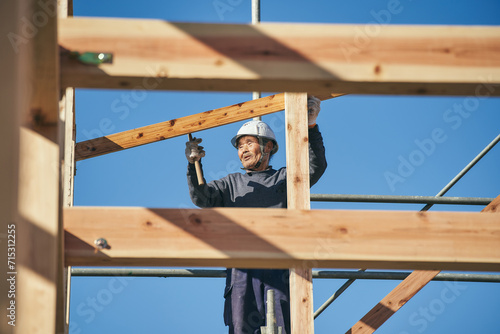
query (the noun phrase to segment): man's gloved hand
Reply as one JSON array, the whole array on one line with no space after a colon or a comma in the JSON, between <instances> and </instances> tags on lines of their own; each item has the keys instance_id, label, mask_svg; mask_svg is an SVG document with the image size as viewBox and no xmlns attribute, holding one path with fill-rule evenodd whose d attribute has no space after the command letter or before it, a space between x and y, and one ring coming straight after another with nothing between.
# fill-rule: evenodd
<instances>
[{"instance_id":1,"label":"man's gloved hand","mask_svg":"<svg viewBox=\"0 0 500 334\"><path fill-rule=\"evenodd\" d=\"M321 100L313 96L309 96L308 99L308 123L309 127L314 127L312 126L316 125L316 120L320 111L321 108L320 103L321 105Z\"/></svg>"},{"instance_id":2,"label":"man's gloved hand","mask_svg":"<svg viewBox=\"0 0 500 334\"><path fill-rule=\"evenodd\" d=\"M185 155L190 164L194 164L195 161L200 161L202 157L205 157L205 151L203 150L203 146L199 146L203 139L199 138L193 137L193 139L187 142L186 143Z\"/></svg>"}]
</instances>

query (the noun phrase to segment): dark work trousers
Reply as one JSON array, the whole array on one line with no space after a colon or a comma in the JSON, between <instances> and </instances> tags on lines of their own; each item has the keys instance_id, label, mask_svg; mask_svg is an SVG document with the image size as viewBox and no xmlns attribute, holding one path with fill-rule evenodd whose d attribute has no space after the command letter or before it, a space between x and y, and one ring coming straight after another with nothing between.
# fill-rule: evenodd
<instances>
[{"instance_id":1,"label":"dark work trousers","mask_svg":"<svg viewBox=\"0 0 500 334\"><path fill-rule=\"evenodd\" d=\"M277 325L283 327L283 334L290 334L290 328L289 281L289 270L283 269L278 270L254 269L227 269L227 274L225 291L224 320L226 325L229 326L229 334L261 334L260 327L265 325L267 291L272 288L275 292L275 312Z\"/></svg>"}]
</instances>

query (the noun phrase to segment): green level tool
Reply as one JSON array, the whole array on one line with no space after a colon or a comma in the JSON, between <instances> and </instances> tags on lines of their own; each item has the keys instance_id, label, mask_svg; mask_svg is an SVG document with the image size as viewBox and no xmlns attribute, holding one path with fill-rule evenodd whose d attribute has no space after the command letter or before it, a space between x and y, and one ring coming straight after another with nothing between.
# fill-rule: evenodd
<instances>
[{"instance_id":1,"label":"green level tool","mask_svg":"<svg viewBox=\"0 0 500 334\"><path fill-rule=\"evenodd\" d=\"M111 53L95 52L87 52L81 53L73 51L74 52L70 52L70 57L79 60L81 63L91 65L99 65L105 63L112 63L113 58L113 54Z\"/></svg>"}]
</instances>

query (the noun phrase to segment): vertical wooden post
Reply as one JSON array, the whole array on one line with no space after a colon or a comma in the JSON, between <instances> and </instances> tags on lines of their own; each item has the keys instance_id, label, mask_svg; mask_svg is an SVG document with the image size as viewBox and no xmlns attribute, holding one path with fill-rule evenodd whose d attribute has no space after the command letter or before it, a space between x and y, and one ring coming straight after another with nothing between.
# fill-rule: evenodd
<instances>
[{"instance_id":1,"label":"vertical wooden post","mask_svg":"<svg viewBox=\"0 0 500 334\"><path fill-rule=\"evenodd\" d=\"M287 180L287 192L288 208L306 210L310 209L309 153L308 136L307 109L307 93L285 93L286 150ZM291 331L295 334L310 334L314 333L313 314L312 270L304 268L292 268L290 272Z\"/></svg>"},{"instance_id":2,"label":"vertical wooden post","mask_svg":"<svg viewBox=\"0 0 500 334\"><path fill-rule=\"evenodd\" d=\"M18 300L8 292L17 287L11 284L9 272L17 271L9 269L9 256L8 247L12 245L12 239L17 231L11 227L18 226L17 199L18 189L19 151L19 115L27 108L27 104L22 95L18 93L25 84L23 80L24 72L29 64L26 56L17 54L13 49L8 37L19 33L21 18L23 14L19 1L13 0L2 0L0 4L0 12L8 14L3 16L0 22L0 60L0 73L2 73L0 84L0 113L2 117L0 124L1 139L0 144L0 231L0 253L2 257L0 264L2 275L0 283L0 333L11 334L16 328L8 323L15 319L16 305L10 306ZM14 313L11 318L11 309Z\"/></svg>"},{"instance_id":3,"label":"vertical wooden post","mask_svg":"<svg viewBox=\"0 0 500 334\"><path fill-rule=\"evenodd\" d=\"M61 97L59 103L59 139L61 168L60 183L61 209L73 206L75 159L75 138L74 99L74 88L69 87L61 91ZM61 252L58 265L58 277L62 282L58 284L57 301L56 328L56 332L67 334L69 330L69 315L71 275L71 268L64 265L64 252ZM57 0L58 8L58 17L65 18L72 15L72 0ZM61 232L59 243L60 249L64 249L64 234ZM63 222L59 223L62 227ZM59 216L62 217L62 211Z\"/></svg>"},{"instance_id":4,"label":"vertical wooden post","mask_svg":"<svg viewBox=\"0 0 500 334\"><path fill-rule=\"evenodd\" d=\"M60 149L61 172L60 178L61 182L60 194L61 198L61 209L73 206L75 160L74 157L75 140L74 121L74 88L66 88L62 93L61 99L59 105L60 109L59 140ZM56 333L68 333L69 325L69 308L70 282L71 284L70 272L71 268L64 265L64 252L61 252L58 265L59 277L62 280L58 287L57 314L56 323L57 328ZM61 249L64 249L64 238L61 232L59 243ZM62 220L62 211L60 215Z\"/></svg>"},{"instance_id":5,"label":"vertical wooden post","mask_svg":"<svg viewBox=\"0 0 500 334\"><path fill-rule=\"evenodd\" d=\"M57 0L40 1L30 0L7 0L13 7L21 8L17 28L12 36L11 43L5 52L12 52L23 60L24 67L14 94L17 99L27 102L8 112L21 115L20 126L16 128L19 138L19 165L16 230L16 280L15 309L16 323L13 333L56 333L56 303L59 280L58 264L62 250L59 242L62 230L60 225L59 176L59 146L57 140L59 85L57 30ZM7 78L3 78L4 82L10 84Z\"/></svg>"}]
</instances>

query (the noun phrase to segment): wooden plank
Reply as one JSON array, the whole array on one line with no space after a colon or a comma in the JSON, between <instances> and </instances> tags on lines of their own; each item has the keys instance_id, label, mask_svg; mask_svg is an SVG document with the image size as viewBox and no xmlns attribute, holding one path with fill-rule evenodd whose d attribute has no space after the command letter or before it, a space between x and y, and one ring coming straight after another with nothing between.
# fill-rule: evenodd
<instances>
[{"instance_id":1,"label":"wooden plank","mask_svg":"<svg viewBox=\"0 0 500 334\"><path fill-rule=\"evenodd\" d=\"M60 184L61 208L73 206L74 184L75 160L74 156L76 131L75 130L75 119L74 115L75 99L75 92L74 88L68 87L61 91L61 95L59 103L59 138L61 169ZM59 277L62 281L58 284L57 301L56 328L56 333L60 333L69 334L70 304L71 268L64 266L64 252L61 252L58 263ZM73 0L57 0L59 18L66 18L73 15ZM59 239L60 249L64 249L64 234L60 232Z\"/></svg>"},{"instance_id":2,"label":"wooden plank","mask_svg":"<svg viewBox=\"0 0 500 334\"><path fill-rule=\"evenodd\" d=\"M63 92L59 105L60 111L59 141L60 149L61 173L60 178L61 182L60 187L60 195L61 207L73 207L74 189L74 180L75 164L74 155L75 143L74 92L74 88L66 88ZM56 332L68 334L69 330L70 283L71 278L70 269L64 265L64 252L61 252L58 264L62 281L58 288L62 289L58 292L56 325L57 327ZM64 249L64 236L62 232L59 240L61 249Z\"/></svg>"},{"instance_id":3,"label":"wooden plank","mask_svg":"<svg viewBox=\"0 0 500 334\"><path fill-rule=\"evenodd\" d=\"M66 88L62 96L60 103L60 113L61 120L60 132L62 172L61 189L63 207L69 207L73 206L74 192L75 159L75 137L76 133L75 129L74 106L74 88Z\"/></svg>"},{"instance_id":4,"label":"wooden plank","mask_svg":"<svg viewBox=\"0 0 500 334\"><path fill-rule=\"evenodd\" d=\"M16 41L9 50L18 48L18 56L25 59L23 74L16 95L27 103L14 111L21 116L21 127L15 128L20 138L19 144L18 220L16 226L16 320L15 333L56 333L57 297L61 282L58 262L63 249L59 242L62 232L62 218L60 221L59 190L59 147L57 141L59 86L57 31L57 0L47 0L45 1L17 1L16 6L24 9L19 17ZM33 30L27 28L31 23Z\"/></svg>"},{"instance_id":5,"label":"wooden plank","mask_svg":"<svg viewBox=\"0 0 500 334\"><path fill-rule=\"evenodd\" d=\"M287 204L289 209L293 209L306 210L310 209L310 201L309 162L308 128L307 117L307 93L285 93L285 112L286 134L286 155L287 177Z\"/></svg>"},{"instance_id":6,"label":"wooden plank","mask_svg":"<svg viewBox=\"0 0 500 334\"><path fill-rule=\"evenodd\" d=\"M199 131L248 119L254 117L260 116L280 111L284 109L284 94L281 93L220 108L188 116L154 124L77 143L76 146L76 155L75 159L78 161L139 146ZM319 97L324 100L343 95L343 94L320 94Z\"/></svg>"},{"instance_id":7,"label":"wooden plank","mask_svg":"<svg viewBox=\"0 0 500 334\"><path fill-rule=\"evenodd\" d=\"M53 108L54 104L59 100L59 50L57 42L57 0L49 0L39 1L31 0L26 2L32 6L32 14L27 16L29 19L29 23L23 22L24 33L21 33L21 38L34 46L32 57L33 57L34 71L30 79L37 84L32 86L32 98L30 101L30 112L26 116L33 119L36 126L52 127L57 128L59 117L58 108ZM34 36L30 36L25 32L32 28ZM30 23L32 27L27 27ZM51 108L46 108L50 104ZM54 129L54 134L57 134Z\"/></svg>"},{"instance_id":8,"label":"wooden plank","mask_svg":"<svg viewBox=\"0 0 500 334\"><path fill-rule=\"evenodd\" d=\"M56 320L56 297L59 290L58 284L63 284L60 280L58 269L59 256L59 227L58 223L59 215L59 171L57 167L59 162L59 148L57 144L32 129L22 127L21 132L19 202L19 213L21 217L17 229L17 239L18 261L17 302L19 306L17 315L20 320L16 327L16 333L54 333Z\"/></svg>"},{"instance_id":9,"label":"wooden plank","mask_svg":"<svg viewBox=\"0 0 500 334\"><path fill-rule=\"evenodd\" d=\"M432 269L431 271L414 271L393 290L385 297L356 324L345 333L347 334L361 334L372 333L377 329L401 307L440 272Z\"/></svg>"},{"instance_id":10,"label":"wooden plank","mask_svg":"<svg viewBox=\"0 0 500 334\"><path fill-rule=\"evenodd\" d=\"M75 161L74 156L75 142L74 95L74 88L66 88L63 92L59 104L60 114L59 135L60 157L61 166L60 185L61 207L73 207ZM61 252L58 264L60 273L61 284L57 284L59 289L57 302L56 333L63 333L67 334L69 330L70 278L70 268L64 266L64 252ZM62 232L59 237L59 246L64 250L64 236Z\"/></svg>"},{"instance_id":11,"label":"wooden plank","mask_svg":"<svg viewBox=\"0 0 500 334\"><path fill-rule=\"evenodd\" d=\"M212 110L143 127L114 134L77 143L75 151L77 161L146 144L192 133L211 128L244 120L255 116L259 116L283 110L284 106L284 94L276 94L256 100L252 100L229 106Z\"/></svg>"},{"instance_id":12,"label":"wooden plank","mask_svg":"<svg viewBox=\"0 0 500 334\"><path fill-rule=\"evenodd\" d=\"M492 90L482 85L500 83L500 27L476 26L447 26L304 24L262 23L258 25L183 23L149 20L94 18L75 18L62 20L59 38L60 44L64 49L81 52L96 51L114 53L114 63L97 66L82 65L66 55L62 57L62 86L97 88L188 90L293 92L337 92L365 94L455 95L476 95L479 88L482 95L500 95L500 90ZM369 42L360 42L360 33L368 29L377 33L366 36Z\"/></svg>"},{"instance_id":13,"label":"wooden plank","mask_svg":"<svg viewBox=\"0 0 500 334\"><path fill-rule=\"evenodd\" d=\"M0 69L2 76L0 83L0 95L2 120L0 124L0 132L2 136L0 143L0 153L2 157L0 161L0 225L1 229L0 238L3 259L0 263L0 269L3 274L3 278L0 282L0 316L0 333L9 334L14 333L15 327L11 324L16 324L16 310L18 305L11 306L11 302L16 304L17 300L12 294L10 272L16 271L9 268L9 261L17 262L12 257L11 249L15 233L13 227L19 225L17 209L18 205L19 155L19 132L20 115L28 108L27 103L20 92L25 86L24 72L30 63L25 54L17 54L13 49L8 38L9 33L18 33L20 19L25 13L20 10L19 1L15 0L5 0L0 3L0 12L10 14L5 16L0 20L0 33L7 38L0 38L0 52L1 56Z\"/></svg>"},{"instance_id":14,"label":"wooden plank","mask_svg":"<svg viewBox=\"0 0 500 334\"><path fill-rule=\"evenodd\" d=\"M305 266L309 268L357 268L471 270L500 271L500 221L498 214L458 212L354 211L221 208L213 209L167 209L75 207L64 209L66 265L211 266L253 268L288 268ZM106 239L111 248L95 251L94 241L101 237Z\"/></svg>"},{"instance_id":15,"label":"wooden plank","mask_svg":"<svg viewBox=\"0 0 500 334\"><path fill-rule=\"evenodd\" d=\"M285 93L286 150L287 182L287 208L293 210L310 210L309 156L307 112L307 93ZM303 334L314 334L312 273L311 268L303 267L295 267L290 269L290 295L291 329L292 333Z\"/></svg>"},{"instance_id":16,"label":"wooden plank","mask_svg":"<svg viewBox=\"0 0 500 334\"><path fill-rule=\"evenodd\" d=\"M426 271L416 270L410 275L393 290L379 303L373 308L346 333L372 333L381 326L396 312L420 290L432 280L441 270ZM499 196L480 212L500 212L500 196Z\"/></svg>"}]
</instances>

